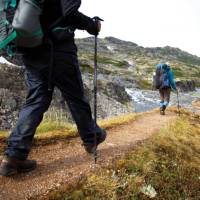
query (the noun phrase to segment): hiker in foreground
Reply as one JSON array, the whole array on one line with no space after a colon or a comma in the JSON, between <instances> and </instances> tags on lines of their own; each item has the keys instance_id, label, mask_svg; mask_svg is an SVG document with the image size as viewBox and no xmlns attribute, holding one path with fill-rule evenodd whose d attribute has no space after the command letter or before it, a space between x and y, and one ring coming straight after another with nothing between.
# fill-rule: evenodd
<instances>
[{"instance_id":1,"label":"hiker in foreground","mask_svg":"<svg viewBox=\"0 0 200 200\"><path fill-rule=\"evenodd\" d=\"M28 49L24 48L23 61L26 67L26 81L28 88L28 93L25 104L20 112L18 121L14 129L8 139L5 155L1 163L0 170L0 175L8 176L22 172L27 172L36 168L36 160L28 160L28 156L31 149L32 142L36 129L42 120L44 112L47 111L52 99L53 90L55 86L61 91L63 96L67 102L76 124L86 152L90 153L94 153L98 145L104 141L106 137L106 132L97 125L92 118L92 115L90 106L84 95L82 79L77 58L77 48L74 41L74 33L75 29L87 30L91 35L98 35L101 25L99 20L95 20L84 15L77 10L80 5L80 1L76 0L72 1L54 0L48 0L43 2L43 10L40 18L40 22L47 42L43 42L40 46ZM55 21L60 18L59 24L50 31L47 31ZM69 7L71 9L69 16L62 15ZM53 66L51 75L49 72L51 64ZM70 2L75 5L66 5ZM96 142L94 141L96 133ZM76 5L78 1L79 6Z\"/></svg>"},{"instance_id":2,"label":"hiker in foreground","mask_svg":"<svg viewBox=\"0 0 200 200\"><path fill-rule=\"evenodd\" d=\"M175 84L173 72L168 63L164 63L164 64L161 63L156 66L156 71L154 79L155 83L155 88L159 90L160 98L160 113L161 115L165 115L165 111L170 101L170 97L171 89L175 91L177 91L176 84Z\"/></svg>"}]
</instances>

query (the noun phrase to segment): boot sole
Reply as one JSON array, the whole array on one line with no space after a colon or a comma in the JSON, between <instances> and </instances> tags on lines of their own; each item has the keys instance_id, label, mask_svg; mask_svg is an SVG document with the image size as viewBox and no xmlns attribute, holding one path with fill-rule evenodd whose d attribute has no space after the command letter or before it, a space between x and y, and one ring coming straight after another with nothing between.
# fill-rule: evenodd
<instances>
[{"instance_id":1,"label":"boot sole","mask_svg":"<svg viewBox=\"0 0 200 200\"><path fill-rule=\"evenodd\" d=\"M105 134L98 143L97 145L98 145L103 142L104 142L107 136L107 133L105 133Z\"/></svg>"},{"instance_id":2,"label":"boot sole","mask_svg":"<svg viewBox=\"0 0 200 200\"><path fill-rule=\"evenodd\" d=\"M2 173L0 173L0 176L5 177L9 177L17 174L19 172L17 170L13 170L8 172Z\"/></svg>"},{"instance_id":3,"label":"boot sole","mask_svg":"<svg viewBox=\"0 0 200 200\"><path fill-rule=\"evenodd\" d=\"M18 169L17 172L20 173L26 173L32 171L36 169L37 165L33 166L32 168L26 169Z\"/></svg>"},{"instance_id":4,"label":"boot sole","mask_svg":"<svg viewBox=\"0 0 200 200\"><path fill-rule=\"evenodd\" d=\"M85 151L89 154L94 154L96 152L98 145L99 145L103 142L104 142L107 136L107 133L105 133L98 142L96 146L95 148L95 145L92 149L91 147L91 151L90 149L89 152L85 146ZM84 146L84 145L83 144L83 146Z\"/></svg>"},{"instance_id":5,"label":"boot sole","mask_svg":"<svg viewBox=\"0 0 200 200\"><path fill-rule=\"evenodd\" d=\"M0 173L0 176L8 177L23 173L27 173L34 170L34 168L35 170L37 166L33 166L32 168L26 169L14 169L4 173Z\"/></svg>"}]
</instances>

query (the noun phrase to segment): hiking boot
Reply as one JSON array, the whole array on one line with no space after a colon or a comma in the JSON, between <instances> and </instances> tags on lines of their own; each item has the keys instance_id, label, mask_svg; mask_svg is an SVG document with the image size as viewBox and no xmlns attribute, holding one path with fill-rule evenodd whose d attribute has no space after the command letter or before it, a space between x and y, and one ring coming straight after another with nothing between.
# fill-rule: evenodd
<instances>
[{"instance_id":1,"label":"hiking boot","mask_svg":"<svg viewBox=\"0 0 200 200\"><path fill-rule=\"evenodd\" d=\"M105 140L107 135L106 131L103 129L102 128L101 134L97 135L97 141L95 146L95 143L83 143L83 145L85 149L86 152L90 154L94 154L96 152L97 148L97 146Z\"/></svg>"},{"instance_id":2,"label":"hiking boot","mask_svg":"<svg viewBox=\"0 0 200 200\"><path fill-rule=\"evenodd\" d=\"M165 111L166 107L165 105L161 106L163 107L163 111Z\"/></svg>"},{"instance_id":3,"label":"hiking boot","mask_svg":"<svg viewBox=\"0 0 200 200\"><path fill-rule=\"evenodd\" d=\"M165 111L161 110L160 113L161 115L165 115Z\"/></svg>"},{"instance_id":4,"label":"hiking boot","mask_svg":"<svg viewBox=\"0 0 200 200\"><path fill-rule=\"evenodd\" d=\"M20 160L16 158L12 158L6 157L2 160L0 167L0 175L3 176L9 176L14 175L19 173L23 173L31 171L35 169L37 164L35 160Z\"/></svg>"},{"instance_id":5,"label":"hiking boot","mask_svg":"<svg viewBox=\"0 0 200 200\"><path fill-rule=\"evenodd\" d=\"M161 115L165 115L165 112L166 106L162 106L161 108L160 106L160 113Z\"/></svg>"}]
</instances>

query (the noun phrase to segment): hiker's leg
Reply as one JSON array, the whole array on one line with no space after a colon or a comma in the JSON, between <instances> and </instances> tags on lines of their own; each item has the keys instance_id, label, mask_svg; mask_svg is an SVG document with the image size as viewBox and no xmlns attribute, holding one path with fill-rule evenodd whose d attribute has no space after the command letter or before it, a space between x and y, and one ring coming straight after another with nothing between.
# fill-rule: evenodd
<instances>
[{"instance_id":1,"label":"hiker's leg","mask_svg":"<svg viewBox=\"0 0 200 200\"><path fill-rule=\"evenodd\" d=\"M15 128L8 139L8 146L4 154L9 157L13 157L17 158L21 160L25 160L30 152L33 137L35 133L37 127L40 123L43 117L43 113L47 110L50 104L52 97L52 92L49 92L48 89L46 78L41 71L35 69L31 66L27 66L28 70L26 72L26 81L28 88L28 93L25 104L20 112L18 121Z\"/></svg>"},{"instance_id":2,"label":"hiker's leg","mask_svg":"<svg viewBox=\"0 0 200 200\"><path fill-rule=\"evenodd\" d=\"M54 79L54 83L61 91L64 97L67 102L72 115L75 121L81 137L84 143L90 143L94 142L94 132L101 135L101 130L99 126L93 120L90 106L87 100L84 95L84 92L82 79L77 58L76 50L73 50L73 52L67 52L64 47L64 51L55 51L55 67L56 69L54 75L55 75Z\"/></svg>"},{"instance_id":3,"label":"hiker's leg","mask_svg":"<svg viewBox=\"0 0 200 200\"><path fill-rule=\"evenodd\" d=\"M164 90L164 103L165 109L167 107L170 101L170 96L171 90L172 89L168 88Z\"/></svg>"},{"instance_id":4,"label":"hiker's leg","mask_svg":"<svg viewBox=\"0 0 200 200\"><path fill-rule=\"evenodd\" d=\"M164 99L164 89L160 89L159 91L160 97L160 114L163 115L165 114L164 110L165 112Z\"/></svg>"},{"instance_id":5,"label":"hiker's leg","mask_svg":"<svg viewBox=\"0 0 200 200\"><path fill-rule=\"evenodd\" d=\"M162 107L164 102L164 90L163 89L159 89L160 99L160 107Z\"/></svg>"}]
</instances>

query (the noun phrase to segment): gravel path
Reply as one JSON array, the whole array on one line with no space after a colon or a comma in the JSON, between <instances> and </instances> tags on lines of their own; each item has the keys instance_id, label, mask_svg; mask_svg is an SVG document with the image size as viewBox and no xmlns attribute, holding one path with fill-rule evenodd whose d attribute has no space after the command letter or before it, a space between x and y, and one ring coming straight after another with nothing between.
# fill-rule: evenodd
<instances>
[{"instance_id":1,"label":"gravel path","mask_svg":"<svg viewBox=\"0 0 200 200\"><path fill-rule=\"evenodd\" d=\"M0 177L0 200L13 200L36 199L48 193L48 191L58 188L64 183L69 182L82 174L88 173L94 165L93 159L90 155L86 154L82 146L79 138L68 141L58 141L52 144L33 148L30 157L32 159L36 159L38 163L38 168L34 171L27 174L23 174L10 178ZM165 116L161 116L157 113L148 113L140 116L134 121L116 127L108 130L108 136L105 142L99 146L99 157L97 165L99 167L102 165L108 164L114 158L122 155L132 148L140 141L142 141L148 138L153 134L157 133L166 123L176 118L175 114L169 113Z\"/></svg>"}]
</instances>

